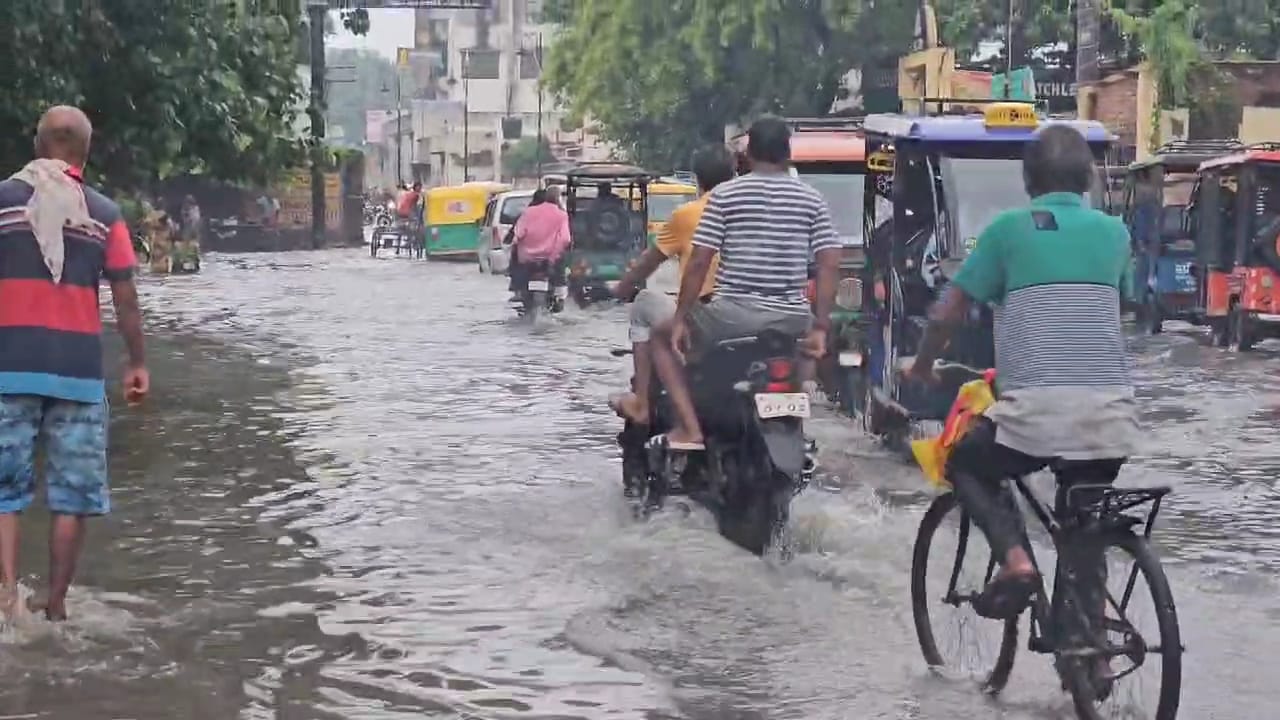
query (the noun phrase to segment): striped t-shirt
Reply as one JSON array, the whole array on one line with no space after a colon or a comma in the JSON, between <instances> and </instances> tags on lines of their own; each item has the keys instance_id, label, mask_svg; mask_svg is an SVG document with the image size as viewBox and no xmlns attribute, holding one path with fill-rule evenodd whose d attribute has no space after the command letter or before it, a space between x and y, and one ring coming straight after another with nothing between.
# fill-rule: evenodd
<instances>
[{"instance_id":1,"label":"striped t-shirt","mask_svg":"<svg viewBox=\"0 0 1280 720\"><path fill-rule=\"evenodd\" d=\"M87 227L64 228L65 259L61 282L54 284L30 224L26 207L34 191L28 184L12 179L0 182L0 395L31 395L96 404L105 400L99 300L100 281L121 281L131 279L136 261L130 236L117 205L89 186L82 187L91 222ZM80 170L73 169L68 173L81 181Z\"/></svg>"},{"instance_id":2,"label":"striped t-shirt","mask_svg":"<svg viewBox=\"0 0 1280 720\"><path fill-rule=\"evenodd\" d=\"M751 173L721 184L711 192L693 240L695 245L719 252L719 266L716 277L716 295L744 297L780 311L803 313L809 312L806 296L809 263L818 251L840 248L840 241L834 230L826 202L818 192L803 181L785 174L761 174Z\"/></svg>"},{"instance_id":3,"label":"striped t-shirt","mask_svg":"<svg viewBox=\"0 0 1280 720\"><path fill-rule=\"evenodd\" d=\"M1137 434L1136 411L1120 317L1121 286L1129 263L1129 233L1119 220L1087 207L1081 194L1054 193L1036 197L1029 208L1007 211L997 216L983 233L953 283L977 301L995 304L995 335L998 403L986 413L997 425L997 442L1033 456L1072 459L1122 458L1132 453Z\"/></svg>"}]
</instances>

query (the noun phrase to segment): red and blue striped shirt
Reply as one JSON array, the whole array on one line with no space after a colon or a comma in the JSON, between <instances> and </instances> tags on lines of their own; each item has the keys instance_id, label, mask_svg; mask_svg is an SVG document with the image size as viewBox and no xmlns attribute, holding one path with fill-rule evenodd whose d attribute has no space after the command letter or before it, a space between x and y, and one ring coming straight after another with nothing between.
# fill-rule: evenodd
<instances>
[{"instance_id":1,"label":"red and blue striped shirt","mask_svg":"<svg viewBox=\"0 0 1280 720\"><path fill-rule=\"evenodd\" d=\"M136 262L131 239L118 205L88 185L83 187L92 227L64 229L65 257L62 282L54 284L25 211L33 191L29 185L13 179L0 182L0 395L32 395L89 403L103 402L105 396L99 289L102 278L111 281L131 279ZM79 171L69 172L82 182Z\"/></svg>"}]
</instances>

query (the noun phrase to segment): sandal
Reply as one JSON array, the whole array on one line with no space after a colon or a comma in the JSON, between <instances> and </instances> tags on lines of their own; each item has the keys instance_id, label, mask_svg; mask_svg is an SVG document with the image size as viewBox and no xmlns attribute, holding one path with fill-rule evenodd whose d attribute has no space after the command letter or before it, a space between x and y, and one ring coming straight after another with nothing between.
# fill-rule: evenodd
<instances>
[{"instance_id":1,"label":"sandal","mask_svg":"<svg viewBox=\"0 0 1280 720\"><path fill-rule=\"evenodd\" d=\"M704 442L672 442L667 434L654 437L650 442L652 446L664 446L668 451L683 452L698 452L705 451L706 447Z\"/></svg>"},{"instance_id":2,"label":"sandal","mask_svg":"<svg viewBox=\"0 0 1280 720\"><path fill-rule=\"evenodd\" d=\"M998 577L986 586L982 592L971 601L972 607L979 616L990 619L1005 620L1017 618L1027 607L1039 586L1039 578L1034 574L1018 574Z\"/></svg>"}]
</instances>

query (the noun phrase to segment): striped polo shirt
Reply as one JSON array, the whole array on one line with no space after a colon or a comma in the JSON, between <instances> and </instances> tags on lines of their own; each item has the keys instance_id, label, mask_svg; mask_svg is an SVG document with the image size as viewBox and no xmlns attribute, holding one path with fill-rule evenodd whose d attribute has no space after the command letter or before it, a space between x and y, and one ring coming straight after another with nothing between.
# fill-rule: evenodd
<instances>
[{"instance_id":1,"label":"striped polo shirt","mask_svg":"<svg viewBox=\"0 0 1280 720\"><path fill-rule=\"evenodd\" d=\"M828 206L819 192L801 180L783 173L764 174L750 173L721 184L711 191L692 243L719 252L719 265L716 277L716 295L743 297L775 310L807 315L809 306L806 294L809 262L818 251L841 248L840 241L833 227ZM860 202L860 198L851 198L849 202Z\"/></svg>"},{"instance_id":2,"label":"striped polo shirt","mask_svg":"<svg viewBox=\"0 0 1280 720\"><path fill-rule=\"evenodd\" d=\"M1030 207L1000 213L979 237L976 246L954 279L955 285L977 301L994 304L998 402L987 414L997 425L997 442L1033 456L1072 459L1122 458L1130 454L1137 434L1136 411L1120 317L1121 288L1129 263L1129 235L1122 221L1087 206L1081 194L1053 193L1033 198Z\"/></svg>"},{"instance_id":3,"label":"striped polo shirt","mask_svg":"<svg viewBox=\"0 0 1280 720\"><path fill-rule=\"evenodd\" d=\"M61 283L54 284L27 217L27 204L34 190L19 180L0 181L0 395L32 395L89 403L99 403L105 398L99 288L102 278L113 281L131 279L136 260L129 234L117 205L89 186L82 187L93 227L64 230L65 258ZM79 171L72 171L71 175L82 182Z\"/></svg>"}]
</instances>

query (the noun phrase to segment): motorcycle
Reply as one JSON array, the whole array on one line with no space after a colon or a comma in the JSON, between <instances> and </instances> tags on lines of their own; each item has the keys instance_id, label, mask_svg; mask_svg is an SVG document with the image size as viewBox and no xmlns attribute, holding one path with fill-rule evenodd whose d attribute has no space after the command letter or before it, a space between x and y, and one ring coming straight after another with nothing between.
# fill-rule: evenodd
<instances>
[{"instance_id":1,"label":"motorcycle","mask_svg":"<svg viewBox=\"0 0 1280 720\"><path fill-rule=\"evenodd\" d=\"M376 257L379 248L388 248L394 247L399 236L391 229L395 219L395 204L389 201L380 205L373 211L373 231L370 245L371 255Z\"/></svg>"},{"instance_id":2,"label":"motorcycle","mask_svg":"<svg viewBox=\"0 0 1280 720\"><path fill-rule=\"evenodd\" d=\"M560 282L552 283L553 264L546 260L526 264L527 284L518 303L512 302L519 317L528 317L535 320L541 312L555 314L562 312L569 290L561 277Z\"/></svg>"},{"instance_id":3,"label":"motorcycle","mask_svg":"<svg viewBox=\"0 0 1280 720\"><path fill-rule=\"evenodd\" d=\"M663 442L665 433L673 426L674 412L661 383L653 383L650 421L646 426L628 420L617 440L623 454L624 491L642 517L662 508L668 497L684 495L704 506L715 516L721 535L758 556L776 543L789 518L791 500L808 486L816 468L816 445L805 437L802 421L810 416L810 397L800 389L796 339L774 331L766 331L757 336L722 341L689 368L691 390L705 438L706 452L672 453ZM613 350L615 357L631 354L631 349Z\"/></svg>"}]
</instances>

